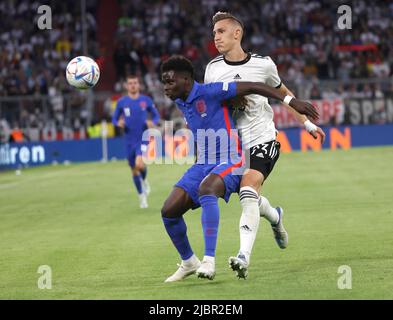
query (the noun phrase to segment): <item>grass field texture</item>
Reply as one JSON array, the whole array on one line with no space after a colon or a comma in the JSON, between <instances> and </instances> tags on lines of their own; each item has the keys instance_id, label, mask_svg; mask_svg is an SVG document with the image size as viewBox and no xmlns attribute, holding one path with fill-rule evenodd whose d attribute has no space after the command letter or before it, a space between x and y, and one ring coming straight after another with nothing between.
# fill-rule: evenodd
<instances>
[{"instance_id":1,"label":"grass field texture","mask_svg":"<svg viewBox=\"0 0 393 320\"><path fill-rule=\"evenodd\" d=\"M274 241L269 223L262 218L253 253L248 280L238 280L227 264L228 257L237 253L239 242L238 224L241 211L237 195L233 195L228 205L220 200L221 215L216 262L217 275L213 281L190 277L181 282L165 284L164 280L175 271L180 260L163 226L160 215L160 209L171 188L187 167L175 165L153 165L149 167L148 178L152 187L148 209L140 210L128 166L124 161L105 163L74 164L25 169L20 176L13 171L0 173L0 299L279 299L393 299L393 147L283 154L264 187L263 192L274 206L279 205L285 209L284 223L289 233L289 247L281 251ZM203 241L199 210L185 214L191 245L200 258L203 254ZM37 272L40 265L49 265L52 271L52 289L38 289L37 282L41 275ZM348 265L352 271L352 289L340 290L338 267Z\"/></svg>"}]
</instances>

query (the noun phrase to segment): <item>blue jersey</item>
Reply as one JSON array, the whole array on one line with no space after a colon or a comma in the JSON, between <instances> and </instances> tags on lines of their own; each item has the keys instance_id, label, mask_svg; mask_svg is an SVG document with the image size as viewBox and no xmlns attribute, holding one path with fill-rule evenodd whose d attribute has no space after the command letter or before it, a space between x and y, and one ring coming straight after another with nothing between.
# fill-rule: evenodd
<instances>
[{"instance_id":1,"label":"blue jersey","mask_svg":"<svg viewBox=\"0 0 393 320\"><path fill-rule=\"evenodd\" d=\"M118 121L121 116L123 116L125 121L125 125L124 132L126 137L125 142L126 140L127 145L136 145L142 143L142 136L144 131L147 127L146 122L148 119L148 113L150 113L152 118L151 119L154 124L157 124L160 118L159 114L151 98L147 96L143 95L139 95L138 99L133 99L128 96L124 96L118 100L115 111L112 118L112 123L116 126Z\"/></svg>"},{"instance_id":2,"label":"blue jersey","mask_svg":"<svg viewBox=\"0 0 393 320\"><path fill-rule=\"evenodd\" d=\"M226 162L234 162L239 160L241 150L241 146L234 123L230 114L229 107L222 101L232 98L236 95L236 82L229 83L221 82L206 84L199 84L195 81L193 87L185 102L179 98L175 101L184 116L188 126L192 132L197 146L198 156L197 163L212 164Z\"/></svg>"}]
</instances>

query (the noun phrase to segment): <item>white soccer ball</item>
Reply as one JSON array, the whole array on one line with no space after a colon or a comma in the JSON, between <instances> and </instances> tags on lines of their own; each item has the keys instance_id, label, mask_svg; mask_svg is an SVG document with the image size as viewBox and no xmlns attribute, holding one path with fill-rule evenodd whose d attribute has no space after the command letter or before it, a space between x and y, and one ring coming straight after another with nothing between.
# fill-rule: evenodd
<instances>
[{"instance_id":1,"label":"white soccer ball","mask_svg":"<svg viewBox=\"0 0 393 320\"><path fill-rule=\"evenodd\" d=\"M86 89L94 87L97 83L99 79L100 75L100 70L97 64L94 60L89 57L85 56L77 56L70 61L67 66L66 71L66 78L69 84L74 87L78 89Z\"/></svg>"}]
</instances>

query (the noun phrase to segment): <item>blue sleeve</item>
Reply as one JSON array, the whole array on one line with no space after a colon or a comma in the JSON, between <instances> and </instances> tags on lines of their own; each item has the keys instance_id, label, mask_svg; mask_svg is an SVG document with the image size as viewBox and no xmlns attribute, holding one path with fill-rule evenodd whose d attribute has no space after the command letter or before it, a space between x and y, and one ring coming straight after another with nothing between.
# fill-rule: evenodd
<instances>
[{"instance_id":1,"label":"blue sleeve","mask_svg":"<svg viewBox=\"0 0 393 320\"><path fill-rule=\"evenodd\" d=\"M118 100L116 106L116 108L112 116L112 124L115 126L117 126L117 123L121 114L122 111L121 100Z\"/></svg>"},{"instance_id":2,"label":"blue sleeve","mask_svg":"<svg viewBox=\"0 0 393 320\"><path fill-rule=\"evenodd\" d=\"M210 83L203 86L205 90L205 94L206 94L210 97L216 99L220 101L226 100L232 98L236 96L236 82L216 82L214 83Z\"/></svg>"},{"instance_id":3,"label":"blue sleeve","mask_svg":"<svg viewBox=\"0 0 393 320\"><path fill-rule=\"evenodd\" d=\"M148 102L147 111L151 114L152 118L152 122L156 125L157 125L160 119L160 115L154 104L154 102L150 99L148 99Z\"/></svg>"}]
</instances>

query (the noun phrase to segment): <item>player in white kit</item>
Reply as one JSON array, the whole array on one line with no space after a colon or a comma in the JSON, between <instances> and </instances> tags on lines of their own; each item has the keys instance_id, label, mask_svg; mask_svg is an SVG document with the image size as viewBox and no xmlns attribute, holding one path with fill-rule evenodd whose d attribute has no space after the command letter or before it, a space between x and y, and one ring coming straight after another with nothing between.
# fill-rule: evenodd
<instances>
[{"instance_id":1,"label":"player in white kit","mask_svg":"<svg viewBox=\"0 0 393 320\"><path fill-rule=\"evenodd\" d=\"M241 136L243 147L246 153L247 168L242 178L239 195L242 211L239 225L240 235L240 249L237 255L229 258L230 267L236 272L239 278L247 278L251 252L257 232L261 215L266 218L271 224L275 240L280 248L285 249L288 243L288 235L283 225L283 211L282 207L272 208L267 198L259 195L261 187L273 168L279 156L280 145L276 138L277 133L273 120L273 111L266 97L255 95L248 95L242 99L238 99L230 102L233 109L233 118ZM264 57L257 54L247 53L241 48L241 41L243 34L243 24L239 19L227 12L217 12L213 17L213 31L215 46L221 55L210 61L205 70L205 83L224 81L249 81L262 82L278 89L286 95L285 104L301 123L303 123L307 131L316 139L319 135L323 144L325 136L323 130L289 106L289 102L294 95L281 81L275 64L270 57Z\"/></svg>"}]
</instances>

